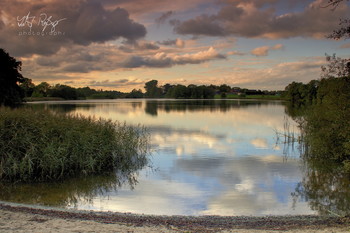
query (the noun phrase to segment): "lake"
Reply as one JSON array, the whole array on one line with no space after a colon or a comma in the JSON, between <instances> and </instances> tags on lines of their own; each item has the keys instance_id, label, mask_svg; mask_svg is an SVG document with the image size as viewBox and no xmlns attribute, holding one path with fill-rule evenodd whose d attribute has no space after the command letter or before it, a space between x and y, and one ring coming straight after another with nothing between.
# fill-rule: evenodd
<instances>
[{"instance_id":1,"label":"lake","mask_svg":"<svg viewBox=\"0 0 350 233\"><path fill-rule=\"evenodd\" d=\"M127 212L142 214L181 215L228 215L232 216L245 215L261 216L266 215L286 215L319 214L309 197L300 194L308 170L299 155L298 144L285 144L276 132L298 132L297 124L286 114L286 105L279 101L235 100L126 100L111 100L61 101L31 103L27 105L34 108L44 108L69 114L79 114L86 116L100 117L127 123L133 125L144 125L150 134L151 152L149 163L142 169L123 174L112 174L110 178L101 176L71 179L61 183L51 183L16 185L3 185L0 194L0 200L30 204L86 210Z\"/></svg>"}]
</instances>

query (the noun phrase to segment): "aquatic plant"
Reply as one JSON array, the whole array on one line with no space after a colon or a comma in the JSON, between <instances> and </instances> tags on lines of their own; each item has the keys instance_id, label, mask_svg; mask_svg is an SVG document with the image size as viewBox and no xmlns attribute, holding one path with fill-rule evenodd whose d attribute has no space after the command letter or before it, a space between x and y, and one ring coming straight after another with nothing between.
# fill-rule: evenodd
<instances>
[{"instance_id":1,"label":"aquatic plant","mask_svg":"<svg viewBox=\"0 0 350 233\"><path fill-rule=\"evenodd\" d=\"M0 179L12 181L31 181L59 180L68 177L80 175L99 174L116 170L124 170L128 169L130 163L135 160L143 160L147 159L149 148L149 137L144 127L138 126L131 126L121 123L103 119L98 119L77 115L61 114L55 113L45 110L18 109L0 108Z\"/></svg>"}]
</instances>

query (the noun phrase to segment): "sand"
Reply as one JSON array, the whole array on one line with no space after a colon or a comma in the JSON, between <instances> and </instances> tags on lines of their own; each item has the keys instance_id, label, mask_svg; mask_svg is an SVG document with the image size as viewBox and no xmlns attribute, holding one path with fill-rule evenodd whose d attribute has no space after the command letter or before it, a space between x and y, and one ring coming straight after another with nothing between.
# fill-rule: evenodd
<instances>
[{"instance_id":1,"label":"sand","mask_svg":"<svg viewBox=\"0 0 350 233\"><path fill-rule=\"evenodd\" d=\"M37 208L25 206L6 204L0 203L0 232L126 232L187 232L233 232L237 233L260 232L292 232L308 232L313 233L350 232L350 218L328 217L306 216L264 217L220 217L216 216L202 217L170 216L160 216L138 215L119 213L102 213L75 211L67 211Z\"/></svg>"}]
</instances>

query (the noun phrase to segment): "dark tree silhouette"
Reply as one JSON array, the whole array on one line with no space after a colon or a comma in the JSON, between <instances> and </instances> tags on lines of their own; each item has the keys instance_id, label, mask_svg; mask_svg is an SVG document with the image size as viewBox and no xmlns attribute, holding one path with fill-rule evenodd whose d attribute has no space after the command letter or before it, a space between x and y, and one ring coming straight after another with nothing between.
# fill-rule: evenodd
<instances>
[{"instance_id":1,"label":"dark tree silhouette","mask_svg":"<svg viewBox=\"0 0 350 233\"><path fill-rule=\"evenodd\" d=\"M326 55L326 59L328 63L327 65L321 67L322 72L321 77L324 78L330 78L345 77L350 78L350 59L345 59L338 57L337 58L335 53L331 56L327 54Z\"/></svg>"},{"instance_id":2,"label":"dark tree silhouette","mask_svg":"<svg viewBox=\"0 0 350 233\"><path fill-rule=\"evenodd\" d=\"M145 96L148 98L156 98L161 97L162 91L157 85L158 85L158 81L156 80L152 80L150 81L145 83L145 87L144 87L146 90Z\"/></svg>"},{"instance_id":3,"label":"dark tree silhouette","mask_svg":"<svg viewBox=\"0 0 350 233\"><path fill-rule=\"evenodd\" d=\"M328 38L330 38L338 40L342 38L344 38L346 39L350 38L350 19L340 19L339 28L335 30L334 30L332 34L328 35ZM341 2L347 2L350 0L328 0L327 5L324 6L327 7L332 7L332 10L335 10Z\"/></svg>"},{"instance_id":4,"label":"dark tree silhouette","mask_svg":"<svg viewBox=\"0 0 350 233\"><path fill-rule=\"evenodd\" d=\"M328 7L332 6L334 10L341 2L343 2L344 0L328 0L327 4L323 7ZM349 1L350 0L346 0L345 1Z\"/></svg>"},{"instance_id":5,"label":"dark tree silhouette","mask_svg":"<svg viewBox=\"0 0 350 233\"><path fill-rule=\"evenodd\" d=\"M24 77L20 74L21 68L22 63L9 55L5 50L0 48L0 106L4 105L9 106L16 104L21 102L24 96L24 91L18 86L25 81Z\"/></svg>"}]
</instances>

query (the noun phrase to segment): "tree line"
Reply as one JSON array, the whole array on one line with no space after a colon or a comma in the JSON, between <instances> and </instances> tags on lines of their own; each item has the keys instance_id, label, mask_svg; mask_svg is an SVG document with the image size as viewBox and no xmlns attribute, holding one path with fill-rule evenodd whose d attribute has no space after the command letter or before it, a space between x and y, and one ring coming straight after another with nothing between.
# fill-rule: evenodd
<instances>
[{"instance_id":1,"label":"tree line","mask_svg":"<svg viewBox=\"0 0 350 233\"><path fill-rule=\"evenodd\" d=\"M284 96L293 105L304 105L321 104L329 97L335 98L335 96L341 97L342 96L346 96L350 91L349 82L350 84L350 59L343 59L335 56L335 54L331 56L326 54L327 65L321 67L322 71L321 79L316 80L312 80L306 84L299 82L293 82L286 86Z\"/></svg>"},{"instance_id":2,"label":"tree line","mask_svg":"<svg viewBox=\"0 0 350 233\"><path fill-rule=\"evenodd\" d=\"M187 99L212 99L217 97L222 98L226 98L230 95L239 95L243 97L249 95L281 95L283 91L253 90L244 88L236 87L231 87L227 84L217 85L197 85L191 84L187 86L180 84L170 84L168 83L162 86L158 86L158 80L152 80L148 82L147 81L144 87L146 91L143 97L150 98L164 98Z\"/></svg>"},{"instance_id":3,"label":"tree line","mask_svg":"<svg viewBox=\"0 0 350 233\"><path fill-rule=\"evenodd\" d=\"M145 83L145 93L140 89L134 89L130 92L111 91L103 90L98 90L88 87L82 87L76 88L66 85L59 84L51 85L46 82L42 82L36 86L31 79L23 78L23 82L19 86L20 88L21 96L34 99L41 98L59 98L67 100L86 99L105 99L128 98L164 98L187 99L212 99L218 95L222 98L226 98L230 94L239 95L243 97L247 95L281 95L282 91L272 91L250 90L245 88L235 87L231 87L225 84L219 85L197 85L191 84L187 86L179 84L174 85L168 83L162 86L158 86L158 80L152 80Z\"/></svg>"},{"instance_id":4,"label":"tree line","mask_svg":"<svg viewBox=\"0 0 350 233\"><path fill-rule=\"evenodd\" d=\"M49 97L50 98L58 98L68 100L85 99L89 98L96 99L112 99L125 97L124 93L117 91L110 91L98 90L90 88L91 87L76 88L66 85L59 84L51 85L46 82L42 82L37 85L33 84L31 79L25 79L25 81L19 85L23 93L24 97L36 99L45 98Z\"/></svg>"}]
</instances>

